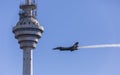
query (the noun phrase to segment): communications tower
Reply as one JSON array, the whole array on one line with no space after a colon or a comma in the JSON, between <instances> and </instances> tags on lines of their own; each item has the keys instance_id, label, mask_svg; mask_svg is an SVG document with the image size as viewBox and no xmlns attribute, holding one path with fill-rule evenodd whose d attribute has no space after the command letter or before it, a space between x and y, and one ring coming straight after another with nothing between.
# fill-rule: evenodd
<instances>
[{"instance_id":1,"label":"communications tower","mask_svg":"<svg viewBox=\"0 0 120 75\"><path fill-rule=\"evenodd\" d=\"M15 35L15 37L18 41L19 45L20 43L20 48L23 49L23 75L33 75L32 64L32 52L35 47L36 49L36 45L37 43L39 38L41 38L41 35L44 30L42 26L41 26L36 18L36 13L37 15L36 10L37 6L35 0L26 0L22 3L21 3L19 7L20 7L19 17L19 21L17 23L15 27L13 27L13 30L12 30Z\"/></svg>"}]
</instances>

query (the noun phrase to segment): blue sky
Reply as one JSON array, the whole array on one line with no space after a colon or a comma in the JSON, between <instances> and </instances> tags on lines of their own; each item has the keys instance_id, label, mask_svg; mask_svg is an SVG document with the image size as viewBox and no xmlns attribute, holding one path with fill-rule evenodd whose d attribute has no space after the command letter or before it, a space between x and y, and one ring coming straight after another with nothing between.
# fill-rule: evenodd
<instances>
[{"instance_id":1,"label":"blue sky","mask_svg":"<svg viewBox=\"0 0 120 75\"><path fill-rule=\"evenodd\" d=\"M53 51L52 48L58 46L69 46L73 44L74 42L79 41L80 45L81 46L90 45L101 44L105 44L120 43L120 1L118 0L37 0L38 8L38 19L41 25L44 26L45 32L44 32L42 37L37 45L37 47L34 51L33 59L34 63L34 75L120 75L120 48L111 48L89 49L81 49L77 51L71 52L67 52ZM22 75L22 51L19 47L19 45L14 37L14 35L12 32L12 27L15 26L18 21L19 17L18 15L19 9L20 0L2 0L0 6L1 11L0 12L0 36L1 34L0 41L0 51L1 49L0 56L0 75Z\"/></svg>"}]
</instances>

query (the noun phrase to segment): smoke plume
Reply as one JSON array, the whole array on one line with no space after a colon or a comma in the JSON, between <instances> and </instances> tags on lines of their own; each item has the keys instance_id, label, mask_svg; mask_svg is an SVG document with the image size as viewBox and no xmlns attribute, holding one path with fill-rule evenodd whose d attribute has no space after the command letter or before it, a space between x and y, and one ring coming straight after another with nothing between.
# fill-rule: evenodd
<instances>
[{"instance_id":1,"label":"smoke plume","mask_svg":"<svg viewBox=\"0 0 120 75\"><path fill-rule=\"evenodd\" d=\"M78 47L80 48L103 48L116 47L120 47L120 44L102 44L100 45L95 45L83 46Z\"/></svg>"}]
</instances>

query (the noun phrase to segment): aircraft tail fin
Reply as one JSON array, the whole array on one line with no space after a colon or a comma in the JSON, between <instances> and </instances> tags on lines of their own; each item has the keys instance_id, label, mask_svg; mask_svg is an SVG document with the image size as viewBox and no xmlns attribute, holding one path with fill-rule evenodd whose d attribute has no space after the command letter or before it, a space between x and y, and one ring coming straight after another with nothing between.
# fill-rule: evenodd
<instances>
[{"instance_id":1,"label":"aircraft tail fin","mask_svg":"<svg viewBox=\"0 0 120 75\"><path fill-rule=\"evenodd\" d=\"M75 46L78 46L79 42L77 42L73 45Z\"/></svg>"}]
</instances>

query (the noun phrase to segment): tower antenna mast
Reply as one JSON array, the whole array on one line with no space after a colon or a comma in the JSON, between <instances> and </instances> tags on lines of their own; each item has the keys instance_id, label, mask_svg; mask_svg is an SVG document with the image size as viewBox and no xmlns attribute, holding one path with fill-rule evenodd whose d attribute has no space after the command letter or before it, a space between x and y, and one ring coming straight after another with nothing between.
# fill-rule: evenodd
<instances>
[{"instance_id":1,"label":"tower antenna mast","mask_svg":"<svg viewBox=\"0 0 120 75\"><path fill-rule=\"evenodd\" d=\"M30 0L26 0L27 5L30 5L31 1Z\"/></svg>"}]
</instances>

